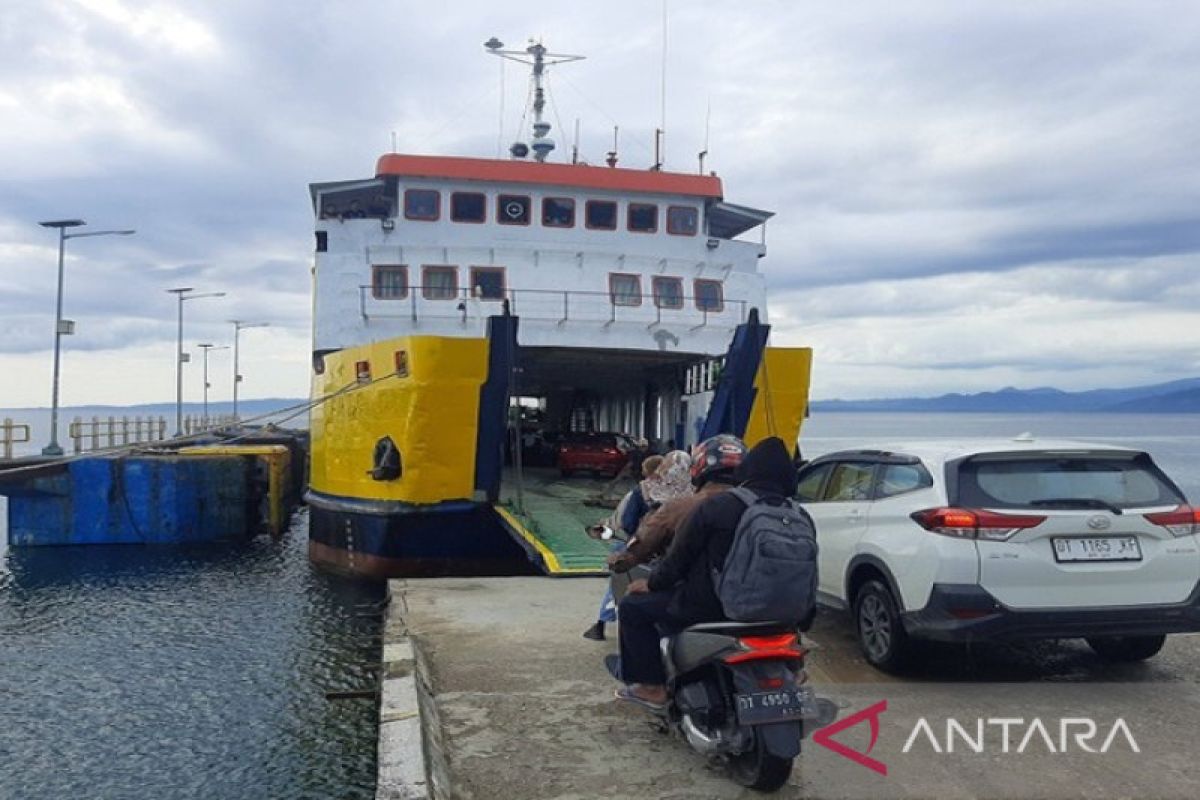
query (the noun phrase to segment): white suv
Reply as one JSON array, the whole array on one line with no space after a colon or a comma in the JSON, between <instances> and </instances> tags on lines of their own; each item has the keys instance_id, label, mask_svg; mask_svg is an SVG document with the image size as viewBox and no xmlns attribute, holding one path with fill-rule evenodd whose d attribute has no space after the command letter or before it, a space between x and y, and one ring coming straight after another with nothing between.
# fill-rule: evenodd
<instances>
[{"instance_id":1,"label":"white suv","mask_svg":"<svg viewBox=\"0 0 1200 800\"><path fill-rule=\"evenodd\" d=\"M1009 441L925 442L832 453L809 462L800 473L798 497L815 522L819 546L820 598L824 604L852 611L862 649L869 662L888 671L902 666L913 638L955 641L1084 637L1100 657L1124 661L1146 659L1161 650L1166 634L1200 630L1200 508L1191 508L1177 486L1142 451L1085 443L1018 439Z\"/></svg>"}]
</instances>

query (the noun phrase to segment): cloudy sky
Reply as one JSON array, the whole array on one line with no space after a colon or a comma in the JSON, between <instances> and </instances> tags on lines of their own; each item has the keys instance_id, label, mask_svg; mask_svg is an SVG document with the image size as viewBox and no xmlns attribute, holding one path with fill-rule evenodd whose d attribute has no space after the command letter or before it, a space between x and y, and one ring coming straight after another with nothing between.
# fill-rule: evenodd
<instances>
[{"instance_id":1,"label":"cloudy sky","mask_svg":"<svg viewBox=\"0 0 1200 800\"><path fill-rule=\"evenodd\" d=\"M815 397L874 397L1051 385L1072 389L1154 382L1200 375L1200 9L1196 2L852 2L668 0L667 167L692 172L711 116L708 167L720 172L730 201L774 210L763 267L769 279L776 342L816 348ZM307 183L369 176L393 138L405 152L495 156L498 136L498 66L480 47L492 35L518 48L533 34L556 50L589 56L551 76L555 121L581 119L583 155L598 164L619 123L623 166L649 166L659 109L662 20L658 1L569 2L526 6L487 2L208 0L5 0L0 8L0 407L49 404L57 241L37 221L78 216L95 229L136 227L137 236L89 238L68 242L66 316L78 322L78 335L65 339L63 404L161 402L174 397L175 285L229 294L187 304L187 342L230 343L233 317L272 323L242 335L243 397L303 396L307 393L312 225ZM525 85L514 67L507 72L507 137L517 128ZM229 352L212 353L214 397L229 395ZM199 369L190 369L186 392L198 400Z\"/></svg>"}]
</instances>

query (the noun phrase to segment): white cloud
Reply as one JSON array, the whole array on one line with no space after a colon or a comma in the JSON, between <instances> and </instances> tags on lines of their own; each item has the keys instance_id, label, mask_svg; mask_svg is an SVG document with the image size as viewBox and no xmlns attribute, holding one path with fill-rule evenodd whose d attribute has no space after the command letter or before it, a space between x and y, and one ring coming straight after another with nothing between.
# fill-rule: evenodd
<instances>
[{"instance_id":1,"label":"white cloud","mask_svg":"<svg viewBox=\"0 0 1200 800\"><path fill-rule=\"evenodd\" d=\"M705 142L731 200L774 210L763 267L769 277L777 340L815 345L817 396L891 395L1052 383L1071 389L1197 374L1200 229L1200 104L1200 14L1187 4L1050 1L1036 4L856 3L841 8L772 0L738 6L708 1L670 4L667 166L691 172ZM493 33L515 47L535 32L554 49L586 54L589 60L552 70L554 133L566 153L575 117L581 118L583 155L599 164L619 123L622 166L649 166L659 112L660 16L640 1L547 6L530 32L507 6L468 1L431 9L415 1L332 4L314 0L193 3L126 0L9 0L0 22L0 372L25 378L0 383L0 406L46 403L56 242L38 219L79 215L97 228L137 227L138 236L70 242L67 265L67 314L81 324L65 367L75 402L134 402L170 398L175 308L163 289L182 281L230 297L189 307L189 338L223 341L229 317L271 319L276 327L256 335L266 387L246 386L247 396L307 393L308 270L312 244L307 182L368 176L393 131L406 150L492 156L497 144L496 64L479 45ZM519 122L525 78L509 67L505 142Z\"/></svg>"}]
</instances>

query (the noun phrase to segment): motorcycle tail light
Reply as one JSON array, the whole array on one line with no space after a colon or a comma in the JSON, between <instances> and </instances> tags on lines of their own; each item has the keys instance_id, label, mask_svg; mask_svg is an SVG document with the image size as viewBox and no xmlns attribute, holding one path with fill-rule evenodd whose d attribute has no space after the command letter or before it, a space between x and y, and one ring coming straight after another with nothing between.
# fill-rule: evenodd
<instances>
[{"instance_id":1,"label":"motorcycle tail light","mask_svg":"<svg viewBox=\"0 0 1200 800\"><path fill-rule=\"evenodd\" d=\"M733 664L756 660L773 659L799 659L804 657L805 651L800 647L798 638L795 633L789 633L771 636L743 637L738 639L739 651L723 658L723 662Z\"/></svg>"}]
</instances>

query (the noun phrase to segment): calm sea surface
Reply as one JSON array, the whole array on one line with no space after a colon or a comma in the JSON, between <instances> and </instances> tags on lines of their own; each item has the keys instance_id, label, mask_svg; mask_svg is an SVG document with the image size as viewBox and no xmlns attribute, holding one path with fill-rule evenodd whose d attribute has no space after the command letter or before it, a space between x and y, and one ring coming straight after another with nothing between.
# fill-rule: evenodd
<instances>
[{"instance_id":1,"label":"calm sea surface","mask_svg":"<svg viewBox=\"0 0 1200 800\"><path fill-rule=\"evenodd\" d=\"M248 544L199 547L100 547L6 551L0 538L0 799L55 798L265 798L368 798L374 793L375 705L368 701L326 701L325 690L370 688L369 663L378 659L374 620L357 616L383 597L380 589L330 577L311 568L305 554L307 519L302 513L282 543L261 539ZM1160 416L1116 415L826 414L807 421L802 442L808 457L844 447L916 438L1036 435L1117 443L1147 449L1193 500L1200 500L1200 415Z\"/></svg>"},{"instance_id":2,"label":"calm sea surface","mask_svg":"<svg viewBox=\"0 0 1200 800\"><path fill-rule=\"evenodd\" d=\"M4 800L234 798L371 798L375 779L376 704L366 700L326 701L324 691L372 688L368 662L378 662L377 621L360 616L382 599L382 589L330 577L311 568L306 557L306 515L300 514L285 540L198 547L137 547L40 548L6 552L0 540L0 797Z\"/></svg>"}]
</instances>

